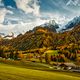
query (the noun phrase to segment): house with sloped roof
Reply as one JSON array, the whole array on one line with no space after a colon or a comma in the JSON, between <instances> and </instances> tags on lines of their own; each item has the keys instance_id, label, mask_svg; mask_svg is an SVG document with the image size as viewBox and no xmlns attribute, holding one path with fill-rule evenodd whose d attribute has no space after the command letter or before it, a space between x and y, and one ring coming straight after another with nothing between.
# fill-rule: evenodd
<instances>
[{"instance_id":1,"label":"house with sloped roof","mask_svg":"<svg viewBox=\"0 0 80 80\"><path fill-rule=\"evenodd\" d=\"M65 70L70 70L77 67L74 63L62 63L58 66L64 69Z\"/></svg>"}]
</instances>

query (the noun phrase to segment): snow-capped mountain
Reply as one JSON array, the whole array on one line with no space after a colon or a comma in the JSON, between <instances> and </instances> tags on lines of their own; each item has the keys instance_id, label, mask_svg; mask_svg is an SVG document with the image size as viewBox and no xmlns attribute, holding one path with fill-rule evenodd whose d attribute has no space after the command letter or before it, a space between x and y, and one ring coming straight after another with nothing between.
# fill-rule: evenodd
<instances>
[{"instance_id":1,"label":"snow-capped mountain","mask_svg":"<svg viewBox=\"0 0 80 80\"><path fill-rule=\"evenodd\" d=\"M39 26L51 29L52 31L56 30L56 32L59 27L59 25L54 21L56 20L51 20Z\"/></svg>"},{"instance_id":2,"label":"snow-capped mountain","mask_svg":"<svg viewBox=\"0 0 80 80\"><path fill-rule=\"evenodd\" d=\"M67 23L63 29L60 31L64 31L62 32L67 31L73 29L74 27L75 26L79 24L80 24L80 16L76 17Z\"/></svg>"}]
</instances>

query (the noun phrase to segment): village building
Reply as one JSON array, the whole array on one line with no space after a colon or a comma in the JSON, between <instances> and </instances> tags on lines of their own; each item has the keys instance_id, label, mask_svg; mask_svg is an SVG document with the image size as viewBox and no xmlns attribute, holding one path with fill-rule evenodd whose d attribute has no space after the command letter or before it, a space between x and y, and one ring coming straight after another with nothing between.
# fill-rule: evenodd
<instances>
[{"instance_id":1,"label":"village building","mask_svg":"<svg viewBox=\"0 0 80 80\"><path fill-rule=\"evenodd\" d=\"M61 63L59 66L59 67L64 69L65 70L69 70L73 69L77 67L74 63Z\"/></svg>"}]
</instances>

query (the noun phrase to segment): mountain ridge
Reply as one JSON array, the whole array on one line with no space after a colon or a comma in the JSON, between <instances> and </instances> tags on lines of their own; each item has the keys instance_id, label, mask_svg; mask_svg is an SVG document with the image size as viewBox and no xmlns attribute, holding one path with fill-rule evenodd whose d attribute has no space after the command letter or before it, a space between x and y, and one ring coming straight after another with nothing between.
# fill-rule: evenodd
<instances>
[{"instance_id":1,"label":"mountain ridge","mask_svg":"<svg viewBox=\"0 0 80 80\"><path fill-rule=\"evenodd\" d=\"M52 31L47 28L39 27L37 27L34 29L25 33L24 35L20 34L22 35L19 35L15 38L10 41L10 45L20 50L25 50L39 48L48 47L52 47L54 49L58 48L56 47L67 45L73 43L78 45L79 43L80 45L79 40L80 42L80 30L79 32L80 28L80 25L76 25L71 31L67 31L62 33L57 33Z\"/></svg>"}]
</instances>

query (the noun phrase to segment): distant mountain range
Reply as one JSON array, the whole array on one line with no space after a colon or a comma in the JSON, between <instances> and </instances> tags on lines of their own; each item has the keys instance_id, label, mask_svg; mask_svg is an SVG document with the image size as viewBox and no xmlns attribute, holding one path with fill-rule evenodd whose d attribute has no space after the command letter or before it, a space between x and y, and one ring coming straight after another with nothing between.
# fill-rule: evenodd
<instances>
[{"instance_id":1,"label":"distant mountain range","mask_svg":"<svg viewBox=\"0 0 80 80\"><path fill-rule=\"evenodd\" d=\"M73 29L74 27L75 26L79 24L80 24L80 16L74 18L66 24L64 26L64 28L63 26L60 30L57 31L59 32L63 32L68 31ZM51 21L44 23L46 24L39 25L42 27L47 27L53 30L53 31L56 30L56 32L58 28L59 29L59 24L56 23L55 20L49 20ZM55 29L54 30L54 28L55 28Z\"/></svg>"},{"instance_id":2,"label":"distant mountain range","mask_svg":"<svg viewBox=\"0 0 80 80\"><path fill-rule=\"evenodd\" d=\"M78 17L76 17L67 23L62 29L58 30L58 32L62 32L60 33L72 30L74 27L75 26L79 24L80 24L80 16ZM57 29L59 29L59 27L58 23L55 22L55 20L52 20L48 21L45 23L41 25L37 26L37 27L41 27L49 29L50 31L57 32ZM9 21L13 24L17 23L13 20L8 20L7 22L6 18L3 23L4 25L8 25L8 21ZM0 34L0 35L5 36L7 34L1 33ZM35 28L33 30L36 28L35 26Z\"/></svg>"}]
</instances>

